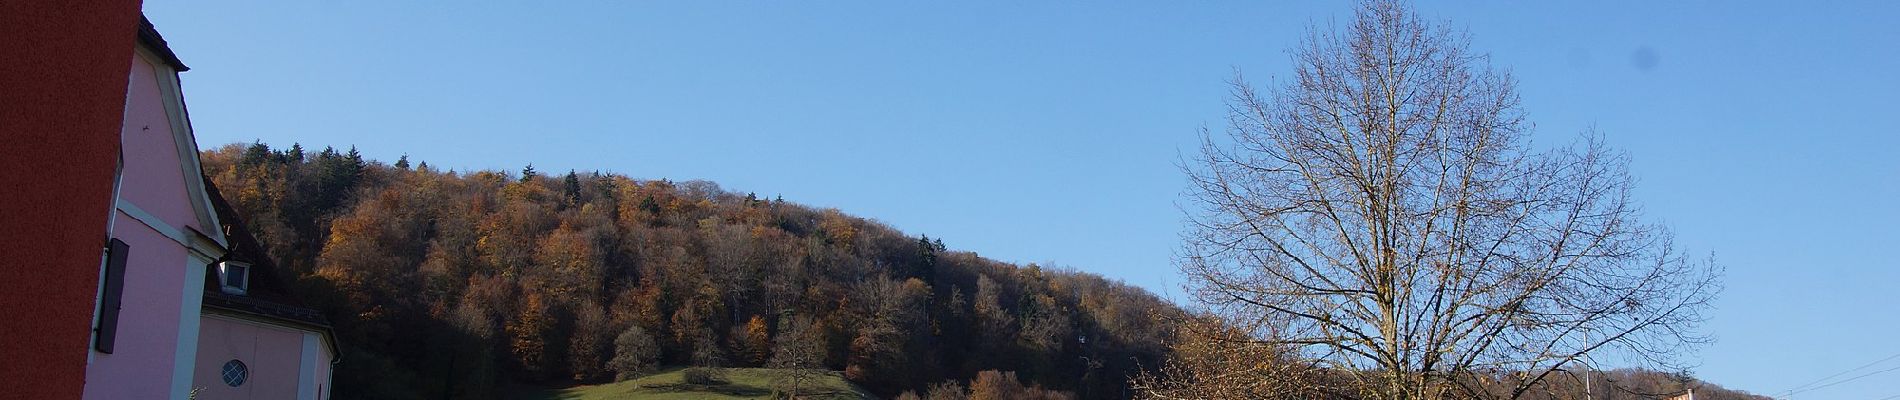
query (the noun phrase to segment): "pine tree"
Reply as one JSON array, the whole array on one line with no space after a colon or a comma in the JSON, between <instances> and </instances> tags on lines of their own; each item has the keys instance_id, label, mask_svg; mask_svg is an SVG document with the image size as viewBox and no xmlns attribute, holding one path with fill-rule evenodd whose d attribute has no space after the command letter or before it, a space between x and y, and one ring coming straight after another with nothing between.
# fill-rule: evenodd
<instances>
[{"instance_id":1,"label":"pine tree","mask_svg":"<svg viewBox=\"0 0 1900 400\"><path fill-rule=\"evenodd\" d=\"M564 193L569 201L576 204L580 203L581 186L578 178L574 170L571 170L564 178Z\"/></svg>"},{"instance_id":2,"label":"pine tree","mask_svg":"<svg viewBox=\"0 0 1900 400\"><path fill-rule=\"evenodd\" d=\"M518 182L524 183L532 181L538 174L532 164L530 162L522 171Z\"/></svg>"},{"instance_id":3,"label":"pine tree","mask_svg":"<svg viewBox=\"0 0 1900 400\"><path fill-rule=\"evenodd\" d=\"M355 146L352 145L345 158L350 162L350 165L354 174L360 175L361 172L367 165Z\"/></svg>"},{"instance_id":4,"label":"pine tree","mask_svg":"<svg viewBox=\"0 0 1900 400\"><path fill-rule=\"evenodd\" d=\"M268 160L271 154L269 146L259 142L255 142L247 147L239 163L244 166L254 166L259 165Z\"/></svg>"},{"instance_id":5,"label":"pine tree","mask_svg":"<svg viewBox=\"0 0 1900 400\"><path fill-rule=\"evenodd\" d=\"M399 158L394 165L397 169L408 170L410 166L407 155L403 153Z\"/></svg>"},{"instance_id":6,"label":"pine tree","mask_svg":"<svg viewBox=\"0 0 1900 400\"><path fill-rule=\"evenodd\" d=\"M650 214L656 215L660 213L661 208L655 199L650 195L644 197L639 204L640 209Z\"/></svg>"},{"instance_id":7,"label":"pine tree","mask_svg":"<svg viewBox=\"0 0 1900 400\"><path fill-rule=\"evenodd\" d=\"M931 240L927 235L921 235L918 240L919 256L919 263L911 275L921 279L926 283L934 283L935 271L937 263L937 254L940 249Z\"/></svg>"}]
</instances>

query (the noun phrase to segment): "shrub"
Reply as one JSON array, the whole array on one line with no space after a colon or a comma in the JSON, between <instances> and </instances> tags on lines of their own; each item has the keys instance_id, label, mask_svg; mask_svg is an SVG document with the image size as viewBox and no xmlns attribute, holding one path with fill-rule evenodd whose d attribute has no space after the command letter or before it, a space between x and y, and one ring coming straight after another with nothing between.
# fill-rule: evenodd
<instances>
[{"instance_id":1,"label":"shrub","mask_svg":"<svg viewBox=\"0 0 1900 400\"><path fill-rule=\"evenodd\" d=\"M723 369L706 367L692 367L686 369L682 372L684 381L689 384L704 385L718 385L728 383Z\"/></svg>"}]
</instances>

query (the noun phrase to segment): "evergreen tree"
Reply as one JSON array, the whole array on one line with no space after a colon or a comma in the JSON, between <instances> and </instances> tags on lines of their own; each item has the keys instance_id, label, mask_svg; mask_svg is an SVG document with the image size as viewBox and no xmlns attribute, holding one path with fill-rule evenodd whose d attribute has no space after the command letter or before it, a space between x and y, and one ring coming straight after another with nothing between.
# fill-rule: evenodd
<instances>
[{"instance_id":1,"label":"evergreen tree","mask_svg":"<svg viewBox=\"0 0 1900 400\"><path fill-rule=\"evenodd\" d=\"M525 183L533 180L538 174L530 162L521 172L521 177L519 178L519 182Z\"/></svg>"},{"instance_id":2,"label":"evergreen tree","mask_svg":"<svg viewBox=\"0 0 1900 400\"><path fill-rule=\"evenodd\" d=\"M407 155L405 154L400 156L398 160L395 162L394 166L399 169L404 170L408 170L410 166Z\"/></svg>"},{"instance_id":3,"label":"evergreen tree","mask_svg":"<svg viewBox=\"0 0 1900 400\"><path fill-rule=\"evenodd\" d=\"M919 250L918 264L914 270L912 276L922 279L926 283L934 284L935 271L937 263L937 254L940 249L931 240L927 235L921 235L917 243Z\"/></svg>"},{"instance_id":4,"label":"evergreen tree","mask_svg":"<svg viewBox=\"0 0 1900 400\"><path fill-rule=\"evenodd\" d=\"M345 157L350 164L353 174L359 174L367 165L355 146L352 146Z\"/></svg>"},{"instance_id":5,"label":"evergreen tree","mask_svg":"<svg viewBox=\"0 0 1900 400\"><path fill-rule=\"evenodd\" d=\"M643 197L639 205L640 209L648 213L657 215L661 211L661 207L659 205L651 195Z\"/></svg>"},{"instance_id":6,"label":"evergreen tree","mask_svg":"<svg viewBox=\"0 0 1900 400\"><path fill-rule=\"evenodd\" d=\"M618 185L618 181L609 177L603 177L597 170L593 174L591 182L595 189L597 197L612 200L617 199Z\"/></svg>"},{"instance_id":7,"label":"evergreen tree","mask_svg":"<svg viewBox=\"0 0 1900 400\"><path fill-rule=\"evenodd\" d=\"M268 145L263 144L260 142L255 142L247 147L239 163L244 166L249 167L260 165L265 162L270 158L271 152Z\"/></svg>"},{"instance_id":8,"label":"evergreen tree","mask_svg":"<svg viewBox=\"0 0 1900 400\"><path fill-rule=\"evenodd\" d=\"M580 203L581 187L578 177L573 169L564 177L564 193L569 201L576 204Z\"/></svg>"}]
</instances>

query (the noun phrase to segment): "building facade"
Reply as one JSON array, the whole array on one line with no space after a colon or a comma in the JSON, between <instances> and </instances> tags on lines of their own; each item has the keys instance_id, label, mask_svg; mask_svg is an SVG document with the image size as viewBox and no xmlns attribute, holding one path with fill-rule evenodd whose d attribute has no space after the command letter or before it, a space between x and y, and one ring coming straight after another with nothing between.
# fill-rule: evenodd
<instances>
[{"instance_id":1,"label":"building facade","mask_svg":"<svg viewBox=\"0 0 1900 400\"><path fill-rule=\"evenodd\" d=\"M199 400L275 399L324 400L330 396L332 368L339 356L333 333L326 319L316 310L301 306L274 262L240 221L240 217L207 181L212 193L211 199L231 244L225 260L208 269L203 277L204 289L193 384Z\"/></svg>"},{"instance_id":2,"label":"building facade","mask_svg":"<svg viewBox=\"0 0 1900 400\"><path fill-rule=\"evenodd\" d=\"M202 181L196 144L185 109L178 74L187 68L174 56L149 22L142 22L130 69L113 194L113 214L104 230L109 240L105 262L101 263L99 292L85 379L85 399L185 398L192 389L192 368L195 360L205 268L224 257L228 246Z\"/></svg>"},{"instance_id":3,"label":"building facade","mask_svg":"<svg viewBox=\"0 0 1900 400\"><path fill-rule=\"evenodd\" d=\"M178 75L186 69L151 24L138 15L138 2L93 1L61 2L27 0L0 2L0 48L11 56L0 68L0 129L6 134L0 160L0 184L9 188L0 201L0 234L12 244L1 249L8 262L0 286L0 357L13 361L0 366L0 381L9 384L3 396L42 399L157 399L216 398L327 399L330 370L338 355L327 325L317 312L299 306L281 285L250 292L251 265L269 265L260 249L204 178ZM237 380L233 368L207 373L206 364L240 363L250 362ZM214 391L211 382L231 389Z\"/></svg>"}]
</instances>

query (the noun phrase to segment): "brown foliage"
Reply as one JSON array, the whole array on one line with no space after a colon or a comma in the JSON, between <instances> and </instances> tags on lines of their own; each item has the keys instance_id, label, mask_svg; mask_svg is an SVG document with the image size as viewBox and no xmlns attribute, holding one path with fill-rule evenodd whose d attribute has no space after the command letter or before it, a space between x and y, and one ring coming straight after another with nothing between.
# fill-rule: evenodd
<instances>
[{"instance_id":1,"label":"brown foliage","mask_svg":"<svg viewBox=\"0 0 1900 400\"><path fill-rule=\"evenodd\" d=\"M1005 372L990 370L979 372L970 385L969 400L1068 400L1073 399L1073 395L1068 393L1044 389L1039 385L1025 387L1017 378L1015 372Z\"/></svg>"},{"instance_id":2,"label":"brown foliage","mask_svg":"<svg viewBox=\"0 0 1900 400\"><path fill-rule=\"evenodd\" d=\"M1021 274L1015 266L948 249L861 217L726 191L711 183L632 179L622 175L581 173L527 177L496 171L455 171L434 167L394 168L331 149L311 158L259 144L208 151L202 159L215 182L233 193L235 206L299 289L330 316L348 353L337 371L338 398L427 398L485 396L479 389L510 380L539 384L565 381L600 382L617 373L646 370L653 364L757 365L790 362L808 369L843 369L882 396L926 389L925 383L968 378L985 369L1016 370L1046 386L1120 392L1129 374L1160 359L1163 327L1144 316L1174 309L1144 291L1087 274L1043 270ZM618 339L638 327L629 356L622 360ZM1081 364L1081 359L1114 360L1106 364Z\"/></svg>"},{"instance_id":3,"label":"brown foliage","mask_svg":"<svg viewBox=\"0 0 1900 400\"><path fill-rule=\"evenodd\" d=\"M754 315L748 321L741 332L734 336L738 343L739 357L744 364L750 366L763 366L768 360L771 348L770 335L766 321L762 316Z\"/></svg>"}]
</instances>

